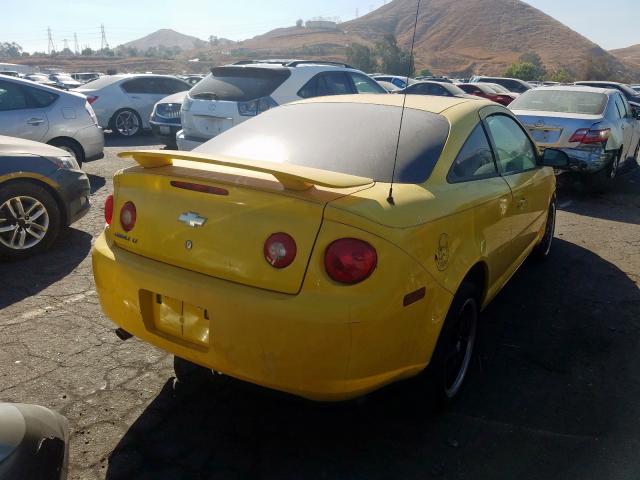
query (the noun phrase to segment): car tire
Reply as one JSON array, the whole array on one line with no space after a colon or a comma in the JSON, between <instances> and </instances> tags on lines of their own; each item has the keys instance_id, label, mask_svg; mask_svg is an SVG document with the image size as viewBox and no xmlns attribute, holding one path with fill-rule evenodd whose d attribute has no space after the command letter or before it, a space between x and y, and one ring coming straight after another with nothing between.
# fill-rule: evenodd
<instances>
[{"instance_id":1,"label":"car tire","mask_svg":"<svg viewBox=\"0 0 640 480\"><path fill-rule=\"evenodd\" d=\"M85 156L82 147L73 141L69 139L60 138L51 140L48 144L62 149L73 155L77 162L81 168L85 158Z\"/></svg>"},{"instance_id":2,"label":"car tire","mask_svg":"<svg viewBox=\"0 0 640 480\"><path fill-rule=\"evenodd\" d=\"M428 393L436 409L444 409L453 403L459 398L464 386L474 353L475 342L476 344L480 303L479 289L474 283L465 280L460 287L453 300L438 339L431 361L426 371Z\"/></svg>"},{"instance_id":3,"label":"car tire","mask_svg":"<svg viewBox=\"0 0 640 480\"><path fill-rule=\"evenodd\" d=\"M58 236L62 226L62 219L60 209L56 200L46 188L30 182L22 181L17 181L0 188L0 259L9 260L18 260L37 253L47 250Z\"/></svg>"},{"instance_id":4,"label":"car tire","mask_svg":"<svg viewBox=\"0 0 640 480\"><path fill-rule=\"evenodd\" d=\"M553 198L550 203L548 211L547 220L545 226L545 233L540 243L534 248L533 257L539 260L546 260L550 253L555 233L555 229L557 212L556 198Z\"/></svg>"},{"instance_id":5,"label":"car tire","mask_svg":"<svg viewBox=\"0 0 640 480\"><path fill-rule=\"evenodd\" d=\"M113 116L109 123L111 132L122 137L132 137L141 133L143 129L140 115L134 110L126 108L117 111Z\"/></svg>"},{"instance_id":6,"label":"car tire","mask_svg":"<svg viewBox=\"0 0 640 480\"><path fill-rule=\"evenodd\" d=\"M617 176L618 168L621 158L623 149L621 148L618 153L606 167L596 173L590 174L584 174L583 181L588 190L593 193L606 193L613 185Z\"/></svg>"}]
</instances>

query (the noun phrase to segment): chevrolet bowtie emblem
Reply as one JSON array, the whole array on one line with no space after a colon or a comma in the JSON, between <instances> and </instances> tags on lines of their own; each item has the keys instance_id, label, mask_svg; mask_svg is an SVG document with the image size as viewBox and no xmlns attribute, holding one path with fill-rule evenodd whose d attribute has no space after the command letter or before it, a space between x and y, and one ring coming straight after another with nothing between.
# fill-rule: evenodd
<instances>
[{"instance_id":1,"label":"chevrolet bowtie emblem","mask_svg":"<svg viewBox=\"0 0 640 480\"><path fill-rule=\"evenodd\" d=\"M198 215L197 213L193 212L185 212L178 217L178 221L183 223L190 227L195 228L200 227L204 225L207 219Z\"/></svg>"}]
</instances>

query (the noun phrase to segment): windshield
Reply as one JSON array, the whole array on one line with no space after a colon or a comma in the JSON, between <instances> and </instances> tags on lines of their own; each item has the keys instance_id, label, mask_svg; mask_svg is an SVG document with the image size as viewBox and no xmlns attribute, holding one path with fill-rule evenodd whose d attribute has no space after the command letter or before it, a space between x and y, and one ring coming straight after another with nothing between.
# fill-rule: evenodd
<instances>
[{"instance_id":1,"label":"windshield","mask_svg":"<svg viewBox=\"0 0 640 480\"><path fill-rule=\"evenodd\" d=\"M74 80L71 76L67 75L56 75L56 78L61 81L67 81L74 82L77 80Z\"/></svg>"},{"instance_id":2,"label":"windshield","mask_svg":"<svg viewBox=\"0 0 640 480\"><path fill-rule=\"evenodd\" d=\"M194 99L208 99L243 102L253 100L271 95L290 75L289 69L285 68L229 66L212 68L212 73L191 89L189 96Z\"/></svg>"},{"instance_id":3,"label":"windshield","mask_svg":"<svg viewBox=\"0 0 640 480\"><path fill-rule=\"evenodd\" d=\"M603 113L608 101L608 96L602 93L561 90L532 90L523 94L510 105L510 109L515 110L529 110L564 113L595 115L599 115Z\"/></svg>"},{"instance_id":4,"label":"windshield","mask_svg":"<svg viewBox=\"0 0 640 480\"><path fill-rule=\"evenodd\" d=\"M238 158L292 164L371 178L377 181L390 182L393 168L401 111L401 107L382 105L337 102L288 105L270 110L216 137L195 150L205 153ZM422 183L429 177L440 156L449 133L449 123L443 116L421 110L405 109L396 167L395 180L399 183Z\"/></svg>"}]
</instances>

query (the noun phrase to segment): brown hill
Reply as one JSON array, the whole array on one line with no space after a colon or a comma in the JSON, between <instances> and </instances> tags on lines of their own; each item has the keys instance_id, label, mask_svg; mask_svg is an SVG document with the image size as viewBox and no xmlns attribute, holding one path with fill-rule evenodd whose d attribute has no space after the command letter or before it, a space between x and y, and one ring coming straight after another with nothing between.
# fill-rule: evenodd
<instances>
[{"instance_id":1,"label":"brown hill","mask_svg":"<svg viewBox=\"0 0 640 480\"><path fill-rule=\"evenodd\" d=\"M123 47L133 47L143 52L152 47L157 48L161 46L168 48L177 47L183 50L189 50L205 46L206 42L198 38L180 33L171 29L160 29L144 37L124 44Z\"/></svg>"},{"instance_id":2,"label":"brown hill","mask_svg":"<svg viewBox=\"0 0 640 480\"><path fill-rule=\"evenodd\" d=\"M551 17L519 0L422 0L416 34L416 64L418 68L427 67L437 73L472 73L499 74L522 54L533 52L539 55L549 70L566 69L577 77L596 77L601 75L627 79L637 73L640 68L619 59ZM352 42L370 44L388 34L393 34L404 48L410 46L416 11L416 0L396 0L358 19L340 24L338 31L313 30L295 27L277 30L241 43L241 48L245 53L272 54L317 53L321 55L345 58L346 45Z\"/></svg>"},{"instance_id":3,"label":"brown hill","mask_svg":"<svg viewBox=\"0 0 640 480\"><path fill-rule=\"evenodd\" d=\"M632 63L638 66L640 70L640 44L625 48L613 50L610 50L609 54L610 53L623 60L624 61Z\"/></svg>"}]
</instances>

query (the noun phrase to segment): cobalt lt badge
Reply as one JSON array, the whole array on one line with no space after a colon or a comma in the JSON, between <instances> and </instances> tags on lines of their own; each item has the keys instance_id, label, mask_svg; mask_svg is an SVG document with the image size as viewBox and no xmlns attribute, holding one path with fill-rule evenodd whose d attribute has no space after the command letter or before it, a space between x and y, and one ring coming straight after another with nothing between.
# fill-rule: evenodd
<instances>
[{"instance_id":1,"label":"cobalt lt badge","mask_svg":"<svg viewBox=\"0 0 640 480\"><path fill-rule=\"evenodd\" d=\"M435 259L437 267L439 271L445 271L448 267L449 259L449 255L448 234L442 234L439 239L438 246L436 252Z\"/></svg>"}]
</instances>

